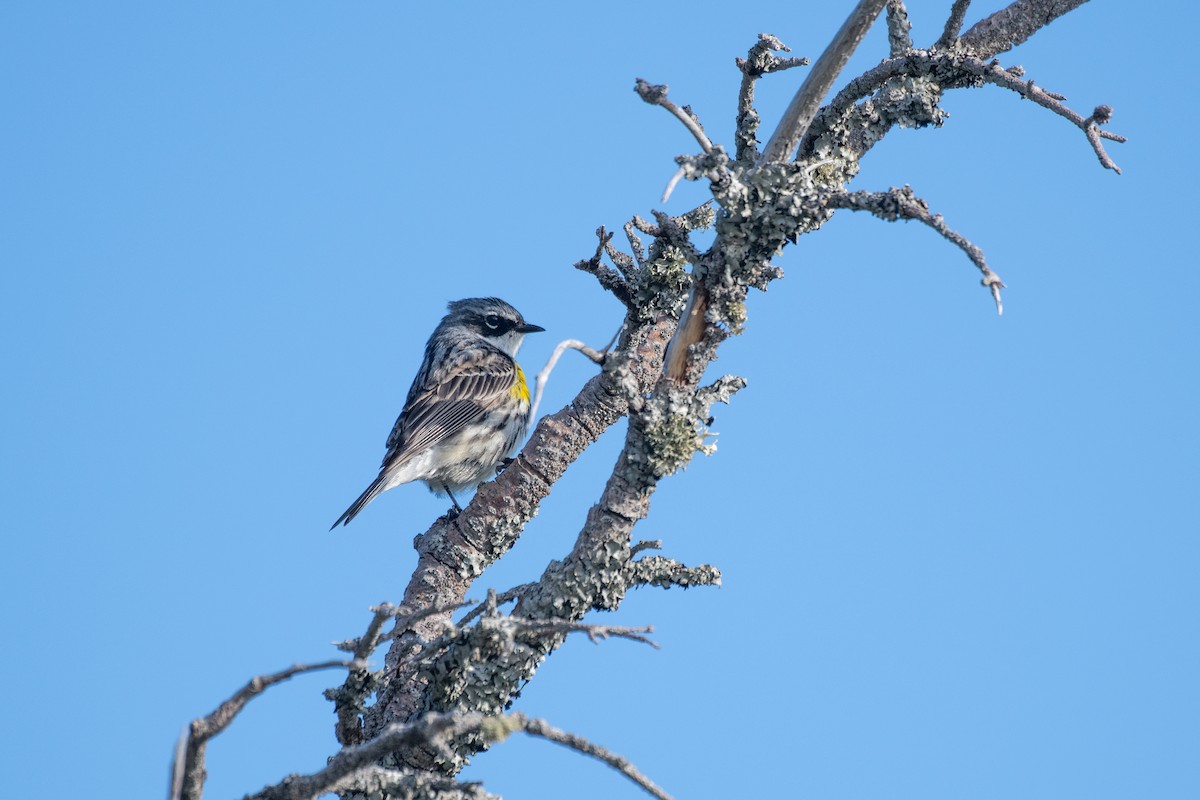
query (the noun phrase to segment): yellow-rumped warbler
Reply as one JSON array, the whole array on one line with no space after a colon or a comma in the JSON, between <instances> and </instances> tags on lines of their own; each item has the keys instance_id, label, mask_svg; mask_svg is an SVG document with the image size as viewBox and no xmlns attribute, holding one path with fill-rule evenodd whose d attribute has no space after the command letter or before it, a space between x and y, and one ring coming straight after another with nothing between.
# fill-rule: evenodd
<instances>
[{"instance_id":1,"label":"yellow-rumped warbler","mask_svg":"<svg viewBox=\"0 0 1200 800\"><path fill-rule=\"evenodd\" d=\"M422 479L435 494L448 494L456 509L460 508L452 492L473 487L487 479L524 438L530 420L531 400L524 373L514 359L525 334L545 329L525 322L519 311L499 298L472 298L449 302L448 311L427 342L423 361L385 446L386 452L379 475L330 528L346 524L380 493L400 484Z\"/></svg>"}]
</instances>

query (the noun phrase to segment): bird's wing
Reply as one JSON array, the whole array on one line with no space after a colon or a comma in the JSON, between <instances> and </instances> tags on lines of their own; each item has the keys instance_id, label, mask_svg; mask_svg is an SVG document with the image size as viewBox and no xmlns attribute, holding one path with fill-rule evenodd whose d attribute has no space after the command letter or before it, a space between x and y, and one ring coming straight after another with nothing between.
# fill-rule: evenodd
<instances>
[{"instance_id":1,"label":"bird's wing","mask_svg":"<svg viewBox=\"0 0 1200 800\"><path fill-rule=\"evenodd\" d=\"M477 357L459 365L453 365L439 375L433 375L425 386L410 394L410 401L396 422L388 439L383 468L397 465L484 418L488 409L511 391L516 379L516 363L506 353L489 348Z\"/></svg>"}]
</instances>

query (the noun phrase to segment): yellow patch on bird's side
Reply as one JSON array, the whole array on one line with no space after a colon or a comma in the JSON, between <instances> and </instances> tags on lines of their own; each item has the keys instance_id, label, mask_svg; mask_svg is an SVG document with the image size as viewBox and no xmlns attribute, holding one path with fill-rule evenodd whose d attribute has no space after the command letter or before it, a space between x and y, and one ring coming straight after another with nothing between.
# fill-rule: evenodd
<instances>
[{"instance_id":1,"label":"yellow patch on bird's side","mask_svg":"<svg viewBox=\"0 0 1200 800\"><path fill-rule=\"evenodd\" d=\"M529 404L531 397L530 392L522 369L519 365L515 365L516 371L516 379L510 390L510 394L517 399Z\"/></svg>"}]
</instances>

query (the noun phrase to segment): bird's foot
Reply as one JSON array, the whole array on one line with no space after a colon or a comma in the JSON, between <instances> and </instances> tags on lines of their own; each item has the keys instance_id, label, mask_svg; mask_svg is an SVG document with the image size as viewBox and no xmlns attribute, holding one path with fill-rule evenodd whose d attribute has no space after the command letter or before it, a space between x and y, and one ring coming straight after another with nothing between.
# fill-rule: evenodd
<instances>
[{"instance_id":1,"label":"bird's foot","mask_svg":"<svg viewBox=\"0 0 1200 800\"><path fill-rule=\"evenodd\" d=\"M516 460L513 458L504 458L501 463L496 466L495 471L497 475L502 474L507 467L512 464Z\"/></svg>"}]
</instances>

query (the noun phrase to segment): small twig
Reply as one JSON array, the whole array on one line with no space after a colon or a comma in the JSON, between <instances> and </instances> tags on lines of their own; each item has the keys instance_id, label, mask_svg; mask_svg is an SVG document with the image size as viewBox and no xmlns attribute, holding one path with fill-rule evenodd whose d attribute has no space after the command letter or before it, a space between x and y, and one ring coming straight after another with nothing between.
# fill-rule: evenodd
<instances>
[{"instance_id":1,"label":"small twig","mask_svg":"<svg viewBox=\"0 0 1200 800\"><path fill-rule=\"evenodd\" d=\"M1002 315L1003 309L1000 290L1006 286L988 266L982 250L960 234L948 227L940 214L931 214L925 201L915 196L909 186L882 192L840 192L827 197L826 207L869 212L887 221L905 219L918 221L930 227L961 249L983 274L982 284L989 289L995 301L998 313Z\"/></svg>"},{"instance_id":2,"label":"small twig","mask_svg":"<svg viewBox=\"0 0 1200 800\"><path fill-rule=\"evenodd\" d=\"M936 49L946 49L952 46L957 40L971 0L954 0L950 15L945 24L943 32L932 48Z\"/></svg>"},{"instance_id":3,"label":"small twig","mask_svg":"<svg viewBox=\"0 0 1200 800\"><path fill-rule=\"evenodd\" d=\"M630 549L630 558L641 552L648 550L660 550L663 546L662 540L642 540L632 545Z\"/></svg>"},{"instance_id":4,"label":"small twig","mask_svg":"<svg viewBox=\"0 0 1200 800\"><path fill-rule=\"evenodd\" d=\"M207 741L226 729L249 701L270 687L300 674L334 668L354 669L363 665L357 660L340 660L308 664L298 664L275 673L255 677L207 716L193 720L186 728L177 747L171 783L171 800L200 800L205 776L205 753ZM184 749L184 755L180 759L179 750Z\"/></svg>"},{"instance_id":5,"label":"small twig","mask_svg":"<svg viewBox=\"0 0 1200 800\"><path fill-rule=\"evenodd\" d=\"M649 645L656 649L661 649L658 644L642 634L653 632L653 626L630 627L601 625L582 623L560 618L532 619L510 616L505 619L525 630L536 633L542 632L568 634L573 633L585 633L593 644L610 637L623 638Z\"/></svg>"},{"instance_id":6,"label":"small twig","mask_svg":"<svg viewBox=\"0 0 1200 800\"><path fill-rule=\"evenodd\" d=\"M250 800L309 800L317 797L361 770L372 768L381 757L406 745L424 745L478 729L487 719L482 713L475 712L466 714L451 714L429 713L409 725L397 724L389 725L376 737L363 744L344 748L330 759L326 767L310 775L290 775L279 783L265 788L256 794L248 796Z\"/></svg>"},{"instance_id":7,"label":"small twig","mask_svg":"<svg viewBox=\"0 0 1200 800\"><path fill-rule=\"evenodd\" d=\"M638 77L635 84L635 90L646 103L661 106L679 119L692 134L706 154L712 153L713 145L694 116L670 101L667 96L669 86L664 84L654 85Z\"/></svg>"},{"instance_id":8,"label":"small twig","mask_svg":"<svg viewBox=\"0 0 1200 800\"><path fill-rule=\"evenodd\" d=\"M1106 124L1112 117L1112 107L1105 105L1099 105L1094 109L1093 114L1085 120L1084 132L1087 137L1102 165L1121 175L1121 170L1111 159L1107 154L1100 140L1102 138L1107 138L1114 141L1125 142L1125 138L1100 129L1097 125Z\"/></svg>"},{"instance_id":9,"label":"small twig","mask_svg":"<svg viewBox=\"0 0 1200 800\"><path fill-rule=\"evenodd\" d=\"M667 184L661 197L661 202L666 203L678 183L686 174L686 169L682 167L675 172Z\"/></svg>"},{"instance_id":10,"label":"small twig","mask_svg":"<svg viewBox=\"0 0 1200 800\"><path fill-rule=\"evenodd\" d=\"M523 593L536 584L532 583L525 583L495 595L494 601L497 606L519 598ZM491 592L489 595L489 599L477 605L458 621L457 627L464 627L485 611L493 601Z\"/></svg>"},{"instance_id":11,"label":"small twig","mask_svg":"<svg viewBox=\"0 0 1200 800\"><path fill-rule=\"evenodd\" d=\"M385 603L370 609L375 614L368 628L368 632L363 637L334 643L335 647L343 651L354 652L356 658L362 660L369 656L379 644L388 641L405 632L418 622L432 616L451 613L475 602L469 599L460 603L433 606L410 614L404 606L397 606ZM386 633L379 633L382 622L392 617L396 617L396 623L392 630Z\"/></svg>"},{"instance_id":12,"label":"small twig","mask_svg":"<svg viewBox=\"0 0 1200 800\"><path fill-rule=\"evenodd\" d=\"M792 100L763 152L760 163L780 163L790 160L816 114L822 100L882 9L886 0L860 0L816 63L803 84Z\"/></svg>"},{"instance_id":13,"label":"small twig","mask_svg":"<svg viewBox=\"0 0 1200 800\"><path fill-rule=\"evenodd\" d=\"M772 34L760 33L758 40L749 50L745 59L737 58L735 62L742 75L738 98L736 134L736 159L740 162L749 161L758 155L756 135L761 120L754 105L755 83L762 75L808 64L809 60L804 57L779 58L773 51L790 52L790 48Z\"/></svg>"},{"instance_id":14,"label":"small twig","mask_svg":"<svg viewBox=\"0 0 1200 800\"><path fill-rule=\"evenodd\" d=\"M888 31L889 50L892 57L900 55L912 49L911 25L906 8L902 0L888 0L886 10L886 19Z\"/></svg>"},{"instance_id":15,"label":"small twig","mask_svg":"<svg viewBox=\"0 0 1200 800\"><path fill-rule=\"evenodd\" d=\"M630 245L631 250L638 267L644 267L646 260L646 252L642 240L637 235L632 221L625 223L623 227Z\"/></svg>"},{"instance_id":16,"label":"small twig","mask_svg":"<svg viewBox=\"0 0 1200 800\"><path fill-rule=\"evenodd\" d=\"M631 288L622 276L602 263L602 255L607 251L612 258L611 240L613 235L602 226L595 231L599 241L595 253L591 258L574 263L575 268L589 273L595 276L603 288L609 291L628 308L633 305L633 296ZM614 256L614 261L621 267L620 263Z\"/></svg>"},{"instance_id":17,"label":"small twig","mask_svg":"<svg viewBox=\"0 0 1200 800\"><path fill-rule=\"evenodd\" d=\"M551 372L566 349L575 349L597 364L602 365L606 357L606 353L595 350L579 340L569 339L560 342L557 346L541 371L537 373L535 391L530 413L530 418L535 420L545 385Z\"/></svg>"},{"instance_id":18,"label":"small twig","mask_svg":"<svg viewBox=\"0 0 1200 800\"><path fill-rule=\"evenodd\" d=\"M658 555L651 555L632 562L633 571L631 584L638 586L650 585L665 588L676 586L683 587L721 585L721 572L711 565L704 564L694 567L689 567L677 561Z\"/></svg>"},{"instance_id":19,"label":"small twig","mask_svg":"<svg viewBox=\"0 0 1200 800\"><path fill-rule=\"evenodd\" d=\"M639 771L634 765L625 758L587 740L557 728L540 719L526 717L523 713L508 714L519 726L524 733L549 740L597 759L617 770L646 791L659 800L673 800L670 796Z\"/></svg>"},{"instance_id":20,"label":"small twig","mask_svg":"<svg viewBox=\"0 0 1200 800\"><path fill-rule=\"evenodd\" d=\"M821 116L837 118L849 113L858 100L875 92L897 77L934 70L948 71L957 77L943 79L944 88L951 88L976 84L981 81L1008 89L1066 119L1084 131L1102 165L1120 174L1119 169L1106 153L1099 140L1104 139L1125 143L1126 137L1096 128L1111 118L1111 108L1101 105L1088 119L1066 106L1062 95L1044 90L1032 81L1023 79L1019 70L1004 69L996 60L984 61L976 57L934 52L928 53L918 51L887 60L849 82L827 105ZM805 153L812 142L807 141L802 145Z\"/></svg>"}]
</instances>

